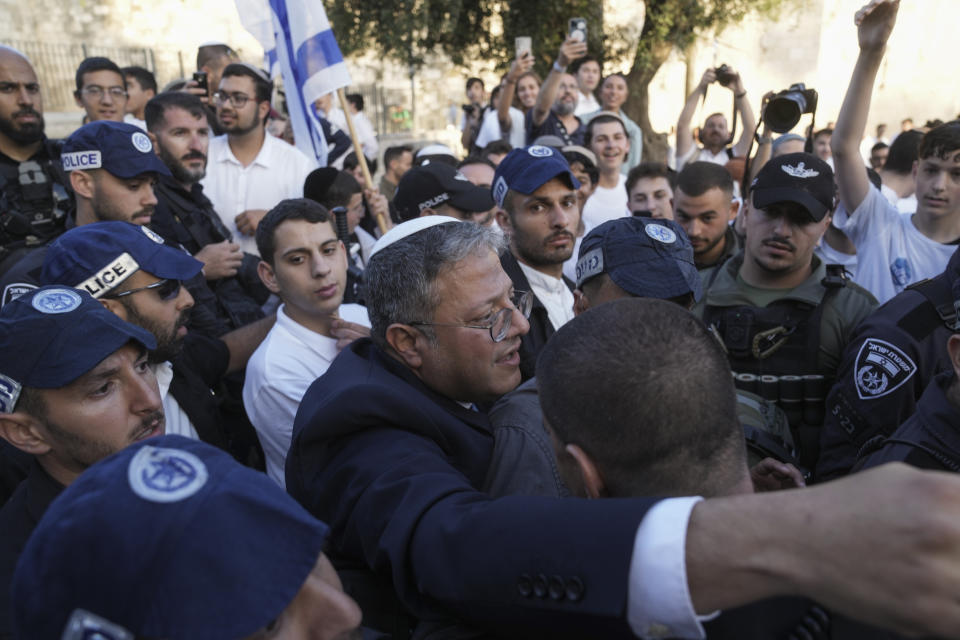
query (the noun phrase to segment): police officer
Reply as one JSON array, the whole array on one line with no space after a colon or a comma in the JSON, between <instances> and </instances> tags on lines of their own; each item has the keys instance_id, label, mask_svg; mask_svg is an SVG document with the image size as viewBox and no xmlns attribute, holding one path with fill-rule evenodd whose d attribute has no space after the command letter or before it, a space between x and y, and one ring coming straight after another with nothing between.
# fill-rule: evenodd
<instances>
[{"instance_id":1,"label":"police officer","mask_svg":"<svg viewBox=\"0 0 960 640\"><path fill-rule=\"evenodd\" d=\"M62 232L67 211L71 208L72 199L65 186L68 182L59 166L61 140L48 140L44 133L42 96L35 71L25 56L12 48L0 45L0 276L31 248L41 245Z\"/></svg>"},{"instance_id":2,"label":"police officer","mask_svg":"<svg viewBox=\"0 0 960 640\"><path fill-rule=\"evenodd\" d=\"M62 168L69 176L69 184L76 197L76 209L68 217L66 228L103 220L123 220L140 224L148 224L157 199L153 193L152 184L157 175L168 175L169 171L154 153L152 144L147 134L133 125L108 121L97 121L79 128L64 142L60 157ZM44 245L29 249L0 279L3 293L0 305L5 304L25 291L38 286L45 250Z\"/></svg>"},{"instance_id":3,"label":"police officer","mask_svg":"<svg viewBox=\"0 0 960 640\"><path fill-rule=\"evenodd\" d=\"M875 449L918 409L918 401L932 391L934 380L954 369L947 346L958 326L955 302L960 294L960 250L954 253L942 275L913 284L882 306L859 326L844 352L836 383L827 397L826 416L821 439L821 455L817 467L817 479L829 479L843 474L851 469L859 457Z\"/></svg>"},{"instance_id":4,"label":"police officer","mask_svg":"<svg viewBox=\"0 0 960 640\"><path fill-rule=\"evenodd\" d=\"M13 584L13 604L17 637L44 638L268 638L359 638L360 608L343 590L339 579L323 552L329 528L309 514L263 474L241 468L226 455L202 443L171 435L140 442L92 467L63 492L40 523L25 550Z\"/></svg>"},{"instance_id":5,"label":"police officer","mask_svg":"<svg viewBox=\"0 0 960 640\"><path fill-rule=\"evenodd\" d=\"M0 512L0 637L7 637L11 631L9 616L9 588L17 560L38 521L54 498L86 468L134 441L164 433L164 417L156 379L147 362L147 350L156 346L153 336L145 330L120 320L85 292L60 286L33 289L0 310L0 437L31 458L28 475Z\"/></svg>"},{"instance_id":6,"label":"police officer","mask_svg":"<svg viewBox=\"0 0 960 640\"><path fill-rule=\"evenodd\" d=\"M221 409L222 395L216 395L226 374L243 369L250 355L263 339L275 318L264 319L216 339L186 329L187 320L194 300L182 283L200 272L201 263L182 251L166 245L158 235L147 227L116 221L95 223L69 230L48 246L41 279L44 283L65 285L85 290L123 319L149 330L158 340L150 359L160 384L168 432L201 439L229 451L241 462L260 467L262 463L262 454L253 429L246 420L227 420Z\"/></svg>"},{"instance_id":7,"label":"police officer","mask_svg":"<svg viewBox=\"0 0 960 640\"><path fill-rule=\"evenodd\" d=\"M760 171L751 188L751 198L744 215L747 238L742 252L702 277L713 280L697 310L707 325L713 327L723 342L740 387L777 401L789 418L802 463L809 469L816 461L826 393L839 365L841 353L857 324L875 308L877 302L870 293L842 278L842 272L828 267L814 255L814 248L830 222L834 203L833 173L828 164L809 154L795 153L772 159Z\"/></svg>"}]
</instances>

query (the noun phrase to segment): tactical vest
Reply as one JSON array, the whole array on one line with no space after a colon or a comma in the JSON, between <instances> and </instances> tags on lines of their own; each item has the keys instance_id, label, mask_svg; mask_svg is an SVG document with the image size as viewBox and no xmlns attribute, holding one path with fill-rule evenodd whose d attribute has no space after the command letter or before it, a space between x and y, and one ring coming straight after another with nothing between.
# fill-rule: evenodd
<instances>
[{"instance_id":1,"label":"tactical vest","mask_svg":"<svg viewBox=\"0 0 960 640\"><path fill-rule=\"evenodd\" d=\"M745 305L730 307L705 306L703 320L724 346L738 389L754 393L777 404L786 415L797 446L797 453L802 466L810 470L819 453L819 431L824 421L826 395L833 382L819 363L820 338L823 309L846 284L846 280L828 265L828 276L822 281L827 290L818 305L796 300L777 300L762 308Z\"/></svg>"},{"instance_id":2,"label":"tactical vest","mask_svg":"<svg viewBox=\"0 0 960 640\"><path fill-rule=\"evenodd\" d=\"M65 186L66 181L58 164L61 142L57 141L45 141L48 160L31 159L17 164L0 163L0 257L17 249L43 245L63 232L67 213L72 205L72 199Z\"/></svg>"}]
</instances>

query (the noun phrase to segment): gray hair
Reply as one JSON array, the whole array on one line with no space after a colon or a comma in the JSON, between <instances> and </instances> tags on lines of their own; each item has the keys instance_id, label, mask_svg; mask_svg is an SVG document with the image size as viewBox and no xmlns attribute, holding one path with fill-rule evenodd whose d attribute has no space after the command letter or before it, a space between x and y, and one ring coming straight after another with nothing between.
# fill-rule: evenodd
<instances>
[{"instance_id":1,"label":"gray hair","mask_svg":"<svg viewBox=\"0 0 960 640\"><path fill-rule=\"evenodd\" d=\"M444 272L471 255L483 255L491 250L499 254L505 247L502 236L489 228L470 222L450 222L428 228L400 240L376 253L371 259L364 272L364 292L371 325L371 337L381 348L386 348L386 330L393 323L407 324L432 320L440 301L435 285L437 278ZM432 340L434 336L430 327L422 327L423 334Z\"/></svg>"}]
</instances>

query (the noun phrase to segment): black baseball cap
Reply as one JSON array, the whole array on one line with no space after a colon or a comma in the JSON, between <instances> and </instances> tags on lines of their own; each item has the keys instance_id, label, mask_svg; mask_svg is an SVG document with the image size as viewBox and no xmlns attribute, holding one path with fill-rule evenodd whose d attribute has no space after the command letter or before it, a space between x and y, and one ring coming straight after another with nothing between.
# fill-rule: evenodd
<instances>
[{"instance_id":1,"label":"black baseball cap","mask_svg":"<svg viewBox=\"0 0 960 640\"><path fill-rule=\"evenodd\" d=\"M437 207L443 204L448 204L462 211L472 213L488 211L494 207L494 201L489 189L475 185L454 167L445 163L432 162L432 163L411 169L404 174L400 181L393 201L403 222L419 217L424 209Z\"/></svg>"},{"instance_id":2,"label":"black baseball cap","mask_svg":"<svg viewBox=\"0 0 960 640\"><path fill-rule=\"evenodd\" d=\"M814 222L819 222L833 209L835 192L833 171L828 164L812 154L804 153L791 153L769 160L761 169L751 186L751 194L753 206L758 209L763 209L773 204L784 202L794 202L804 207Z\"/></svg>"}]
</instances>

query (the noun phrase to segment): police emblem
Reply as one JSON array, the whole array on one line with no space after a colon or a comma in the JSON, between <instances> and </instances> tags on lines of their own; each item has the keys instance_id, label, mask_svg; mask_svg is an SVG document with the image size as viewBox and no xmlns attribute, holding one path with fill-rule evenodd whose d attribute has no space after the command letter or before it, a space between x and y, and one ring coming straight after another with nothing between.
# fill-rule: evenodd
<instances>
[{"instance_id":1,"label":"police emblem","mask_svg":"<svg viewBox=\"0 0 960 640\"><path fill-rule=\"evenodd\" d=\"M134 640L134 635L126 629L84 609L75 609L71 615L64 630L61 640Z\"/></svg>"},{"instance_id":2,"label":"police emblem","mask_svg":"<svg viewBox=\"0 0 960 640\"><path fill-rule=\"evenodd\" d=\"M528 154L535 157L547 157L553 155L553 150L548 147L540 145L533 145L528 148Z\"/></svg>"},{"instance_id":3,"label":"police emblem","mask_svg":"<svg viewBox=\"0 0 960 640\"><path fill-rule=\"evenodd\" d=\"M146 226L141 225L140 228L143 233L154 242L159 244L163 244L164 242L163 238L159 236L156 232Z\"/></svg>"},{"instance_id":4,"label":"police emblem","mask_svg":"<svg viewBox=\"0 0 960 640\"><path fill-rule=\"evenodd\" d=\"M894 345L879 339L871 338L864 342L859 351L855 362L854 373L857 392L861 400L873 399L889 394L904 384L916 371L917 367L910 357Z\"/></svg>"},{"instance_id":5,"label":"police emblem","mask_svg":"<svg viewBox=\"0 0 960 640\"><path fill-rule=\"evenodd\" d=\"M645 226L645 233L651 238L665 244L672 244L678 239L674 231L662 225L655 223L650 223Z\"/></svg>"},{"instance_id":6,"label":"police emblem","mask_svg":"<svg viewBox=\"0 0 960 640\"><path fill-rule=\"evenodd\" d=\"M504 200L508 190L508 186L503 176L499 176L493 188L493 196L498 206L502 207L504 203Z\"/></svg>"},{"instance_id":7,"label":"police emblem","mask_svg":"<svg viewBox=\"0 0 960 640\"><path fill-rule=\"evenodd\" d=\"M206 465L194 454L176 449L145 446L131 459L128 468L128 481L132 490L143 499L160 503L176 502L189 498L200 490L205 484L208 478Z\"/></svg>"},{"instance_id":8,"label":"police emblem","mask_svg":"<svg viewBox=\"0 0 960 640\"><path fill-rule=\"evenodd\" d=\"M11 283L4 288L0 302L0 307L12 301L26 293L37 288L36 286L28 283Z\"/></svg>"},{"instance_id":9,"label":"police emblem","mask_svg":"<svg viewBox=\"0 0 960 640\"><path fill-rule=\"evenodd\" d=\"M141 152L144 153L152 152L153 150L152 144L149 138L146 134L139 132L132 133L131 139L134 147Z\"/></svg>"},{"instance_id":10,"label":"police emblem","mask_svg":"<svg viewBox=\"0 0 960 640\"><path fill-rule=\"evenodd\" d=\"M33 298L32 303L33 308L45 314L54 314L67 313L79 307L81 303L81 298L79 294L72 290L64 288L58 288L44 291L38 294Z\"/></svg>"}]
</instances>

